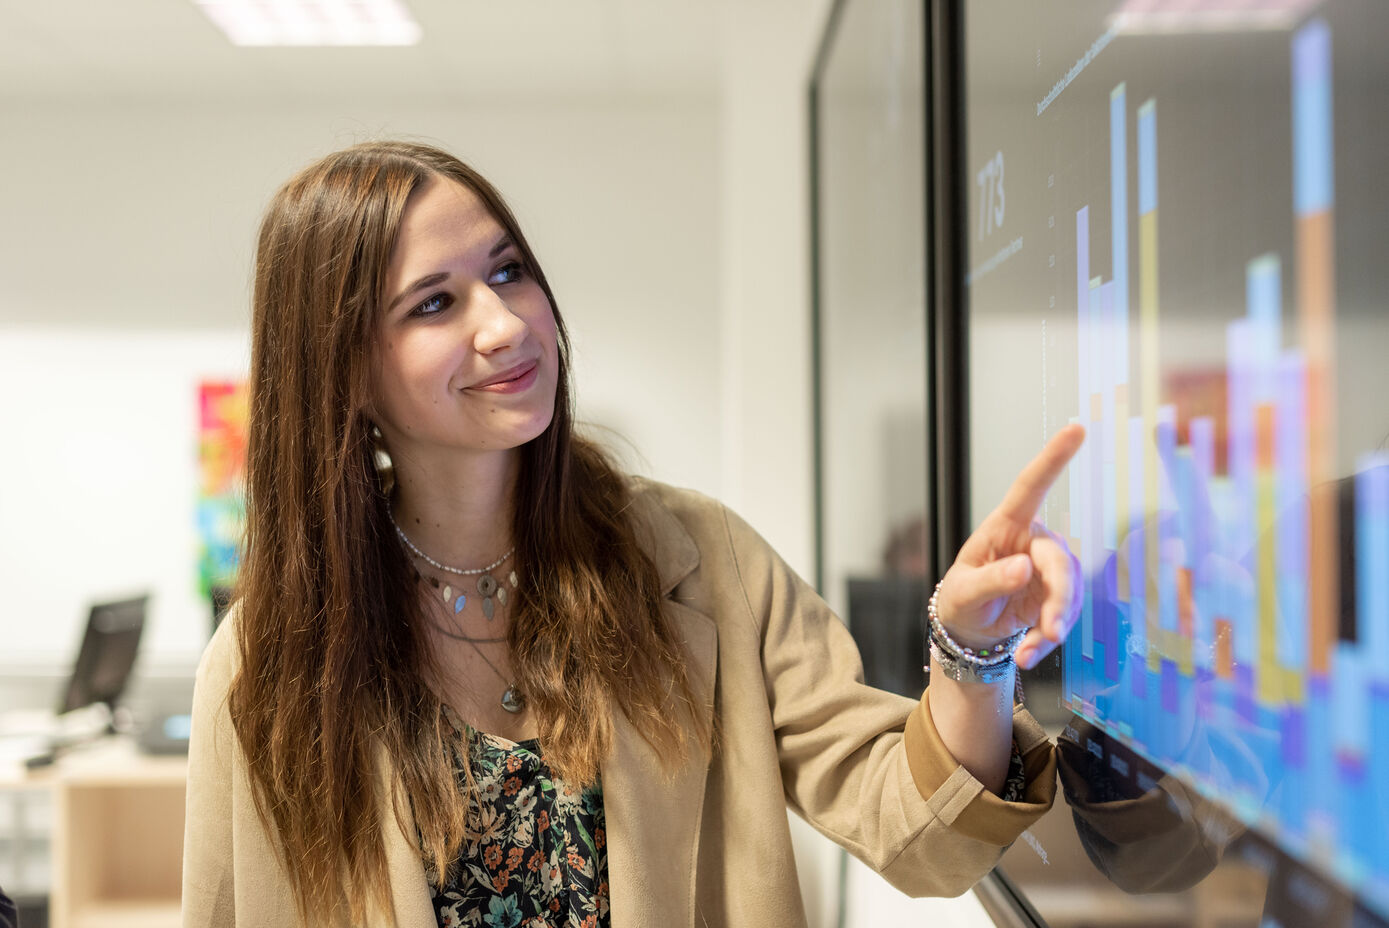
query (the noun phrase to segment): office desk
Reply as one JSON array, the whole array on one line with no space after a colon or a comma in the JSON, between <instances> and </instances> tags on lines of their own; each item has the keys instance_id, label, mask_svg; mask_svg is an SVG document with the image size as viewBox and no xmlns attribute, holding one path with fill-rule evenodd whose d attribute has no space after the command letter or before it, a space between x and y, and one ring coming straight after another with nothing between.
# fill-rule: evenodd
<instances>
[{"instance_id":1,"label":"office desk","mask_svg":"<svg viewBox=\"0 0 1389 928\"><path fill-rule=\"evenodd\" d=\"M180 924L181 869L187 757L151 757L139 754L128 740L113 737L69 753L50 767L0 778L0 788L50 791L52 804L50 926L54 928L162 928Z\"/></svg>"}]
</instances>

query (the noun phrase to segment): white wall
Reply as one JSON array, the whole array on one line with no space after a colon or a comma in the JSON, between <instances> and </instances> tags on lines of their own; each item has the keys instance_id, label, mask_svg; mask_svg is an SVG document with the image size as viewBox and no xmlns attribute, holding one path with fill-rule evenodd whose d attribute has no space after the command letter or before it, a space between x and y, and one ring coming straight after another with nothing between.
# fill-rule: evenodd
<instances>
[{"instance_id":1,"label":"white wall","mask_svg":"<svg viewBox=\"0 0 1389 928\"><path fill-rule=\"evenodd\" d=\"M829 0L723 3L722 80L710 98L543 102L509 101L489 108L458 101L391 106L335 101L265 104L4 100L0 109L6 140L0 182L0 406L8 437L0 462L0 582L8 597L0 619L0 669L67 662L90 597L140 579L157 587L149 655L173 666L189 666L207 618L193 595L192 488L196 458L188 426L196 376L234 368L245 351L250 251L257 216L276 185L296 167L324 151L371 136L409 134L436 140L481 168L509 198L550 276L575 338L580 412L627 434L646 461L633 464L663 479L704 490L734 505L805 576L813 574L808 277L806 84ZM798 859L812 928L836 924L840 851L795 820ZM900 897L872 877L853 884L849 911L888 911ZM895 909L903 919L939 918L962 904L942 902Z\"/></svg>"},{"instance_id":2,"label":"white wall","mask_svg":"<svg viewBox=\"0 0 1389 928\"><path fill-rule=\"evenodd\" d=\"M11 140L0 176L0 406L9 440L0 464L0 587L6 590L0 665L68 662L92 598L148 586L156 593L144 654L149 661L191 664L206 640L207 609L193 592L196 380L245 372L251 252L258 216L276 186L298 167L325 151L369 137L404 134L436 141L479 166L509 198L549 275L574 337L580 415L620 430L641 455L628 457L633 468L719 496L722 487L719 414L719 317L718 106L713 99L393 107L334 101L274 107L261 104L204 106L181 101L0 103L0 120Z\"/></svg>"}]
</instances>

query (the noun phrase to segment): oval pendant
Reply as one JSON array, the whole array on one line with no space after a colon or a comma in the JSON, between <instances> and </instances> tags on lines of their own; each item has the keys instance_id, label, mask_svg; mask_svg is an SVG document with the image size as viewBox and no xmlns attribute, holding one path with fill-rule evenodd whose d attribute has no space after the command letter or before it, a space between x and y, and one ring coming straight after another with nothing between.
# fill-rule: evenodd
<instances>
[{"instance_id":1,"label":"oval pendant","mask_svg":"<svg viewBox=\"0 0 1389 928\"><path fill-rule=\"evenodd\" d=\"M498 587L496 594L496 598L501 605L505 606L507 603L507 591L505 587Z\"/></svg>"},{"instance_id":2,"label":"oval pendant","mask_svg":"<svg viewBox=\"0 0 1389 928\"><path fill-rule=\"evenodd\" d=\"M524 698L518 693L513 685L508 687L502 695L501 700L501 705L504 710L512 714L519 714L524 708Z\"/></svg>"},{"instance_id":3,"label":"oval pendant","mask_svg":"<svg viewBox=\"0 0 1389 928\"><path fill-rule=\"evenodd\" d=\"M459 613L465 608L467 600L466 594L460 594L457 598L453 606L455 614Z\"/></svg>"},{"instance_id":4,"label":"oval pendant","mask_svg":"<svg viewBox=\"0 0 1389 928\"><path fill-rule=\"evenodd\" d=\"M441 597L444 603L448 603L452 598L452 587L446 584L441 592Z\"/></svg>"},{"instance_id":5,"label":"oval pendant","mask_svg":"<svg viewBox=\"0 0 1389 928\"><path fill-rule=\"evenodd\" d=\"M494 611L493 600L489 598L484 598L482 601L482 610L486 619L490 621L494 618Z\"/></svg>"}]
</instances>

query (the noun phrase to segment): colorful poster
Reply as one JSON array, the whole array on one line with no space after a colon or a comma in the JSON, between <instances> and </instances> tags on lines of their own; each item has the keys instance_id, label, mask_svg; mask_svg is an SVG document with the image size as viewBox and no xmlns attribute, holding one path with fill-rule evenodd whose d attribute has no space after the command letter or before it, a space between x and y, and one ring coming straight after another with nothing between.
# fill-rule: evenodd
<instances>
[{"instance_id":1,"label":"colorful poster","mask_svg":"<svg viewBox=\"0 0 1389 928\"><path fill-rule=\"evenodd\" d=\"M246 381L223 381L203 381L199 387L199 495L196 509L199 541L198 582L200 593L210 598L214 587L226 587L234 584L245 517L244 488L248 427L248 399Z\"/></svg>"}]
</instances>

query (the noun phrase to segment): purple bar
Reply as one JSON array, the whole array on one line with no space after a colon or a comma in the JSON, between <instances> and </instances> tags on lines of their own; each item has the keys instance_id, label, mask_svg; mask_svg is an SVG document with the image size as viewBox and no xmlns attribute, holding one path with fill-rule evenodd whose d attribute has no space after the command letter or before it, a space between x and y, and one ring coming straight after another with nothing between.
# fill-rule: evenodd
<instances>
[{"instance_id":1,"label":"purple bar","mask_svg":"<svg viewBox=\"0 0 1389 928\"><path fill-rule=\"evenodd\" d=\"M1198 719L1209 722L1214 716L1214 687L1215 675L1213 669L1198 665L1195 669L1195 703L1196 715Z\"/></svg>"},{"instance_id":2,"label":"purple bar","mask_svg":"<svg viewBox=\"0 0 1389 928\"><path fill-rule=\"evenodd\" d=\"M1241 719L1251 724L1257 724L1257 712L1254 697L1254 673L1252 664L1241 662L1234 667L1235 679L1235 711Z\"/></svg>"},{"instance_id":3,"label":"purple bar","mask_svg":"<svg viewBox=\"0 0 1389 928\"><path fill-rule=\"evenodd\" d=\"M1286 352L1279 359L1276 378L1275 448L1276 564L1276 594L1281 620L1276 624L1278 662L1287 668L1305 671L1307 650L1308 584L1308 521L1309 517L1308 448L1310 443L1306 406L1306 362L1299 352Z\"/></svg>"},{"instance_id":4,"label":"purple bar","mask_svg":"<svg viewBox=\"0 0 1389 928\"><path fill-rule=\"evenodd\" d=\"M1161 661L1161 706L1164 711L1170 713L1176 713L1179 706L1178 681L1178 669L1174 661L1164 657Z\"/></svg>"},{"instance_id":5,"label":"purple bar","mask_svg":"<svg viewBox=\"0 0 1389 928\"><path fill-rule=\"evenodd\" d=\"M1104 581L1098 603L1100 614L1100 626L1104 632L1106 641L1104 671L1106 680L1111 683L1119 682L1119 659L1124 643L1121 639L1118 626L1118 606L1114 597L1117 586L1117 558L1110 556L1105 561Z\"/></svg>"},{"instance_id":6,"label":"purple bar","mask_svg":"<svg viewBox=\"0 0 1389 928\"><path fill-rule=\"evenodd\" d=\"M1282 736L1280 745L1283 764L1300 769L1304 767L1306 760L1306 743L1305 714L1300 707L1290 705L1283 708L1281 722Z\"/></svg>"},{"instance_id":7,"label":"purple bar","mask_svg":"<svg viewBox=\"0 0 1389 928\"><path fill-rule=\"evenodd\" d=\"M1251 320L1242 317L1227 324L1228 416L1228 465L1231 498L1229 541L1233 549L1227 553L1230 559L1239 563L1250 576L1255 576L1254 543L1256 535L1254 499L1255 473L1255 442L1252 358L1248 355L1252 341ZM1234 632L1234 655L1237 663L1251 665L1258 660L1256 615L1252 595L1237 594L1231 597L1229 612Z\"/></svg>"},{"instance_id":8,"label":"purple bar","mask_svg":"<svg viewBox=\"0 0 1389 928\"><path fill-rule=\"evenodd\" d=\"M1145 521L1156 514L1145 513L1143 420L1136 416L1130 418L1128 425L1129 451L1128 461L1129 475L1129 497L1128 556L1130 633L1135 643L1135 649L1138 654L1147 654L1147 602ZM1129 664L1142 668L1145 664L1141 658L1134 658ZM1134 682L1135 688L1147 685L1140 679ZM1141 695L1144 690L1135 689L1135 695Z\"/></svg>"},{"instance_id":9,"label":"purple bar","mask_svg":"<svg viewBox=\"0 0 1389 928\"><path fill-rule=\"evenodd\" d=\"M1367 765L1365 760L1362 756L1338 751L1336 755L1336 766L1340 781L1345 785L1352 788L1363 787L1367 773Z\"/></svg>"},{"instance_id":10,"label":"purple bar","mask_svg":"<svg viewBox=\"0 0 1389 928\"><path fill-rule=\"evenodd\" d=\"M1176 506L1174 495L1176 463L1176 410L1172 405L1163 405L1157 411L1155 440L1159 469L1159 512L1148 514L1148 518L1157 520L1159 541L1158 578L1159 604L1159 627L1172 631L1179 631L1178 608L1176 592L1176 566L1171 555L1175 546L1170 543L1178 536L1178 520L1171 515Z\"/></svg>"}]
</instances>

